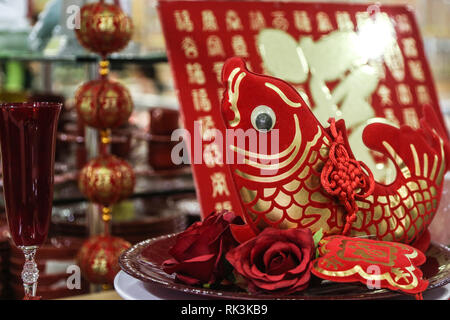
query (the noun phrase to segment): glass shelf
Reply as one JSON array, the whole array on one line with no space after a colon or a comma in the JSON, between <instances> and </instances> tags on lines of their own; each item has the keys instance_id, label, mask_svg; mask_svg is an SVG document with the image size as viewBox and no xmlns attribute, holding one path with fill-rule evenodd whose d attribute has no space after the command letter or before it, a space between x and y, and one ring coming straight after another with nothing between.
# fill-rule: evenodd
<instances>
[{"instance_id":1,"label":"glass shelf","mask_svg":"<svg viewBox=\"0 0 450 320\"><path fill-rule=\"evenodd\" d=\"M0 62L7 61L41 62L49 63L58 62L88 63L93 63L99 61L100 57L97 55L75 55L53 56L47 56L37 53L33 53L0 53ZM151 52L144 55L122 54L114 54L108 57L108 60L112 63L123 63L146 64L150 64L164 62L168 62L166 52Z\"/></svg>"}]
</instances>

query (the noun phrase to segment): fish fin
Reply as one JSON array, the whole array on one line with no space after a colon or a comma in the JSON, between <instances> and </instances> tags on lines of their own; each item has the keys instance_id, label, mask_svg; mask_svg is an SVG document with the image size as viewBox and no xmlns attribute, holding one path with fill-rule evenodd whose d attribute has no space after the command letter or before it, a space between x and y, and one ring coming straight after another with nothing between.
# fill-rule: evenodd
<instances>
[{"instance_id":1,"label":"fish fin","mask_svg":"<svg viewBox=\"0 0 450 320\"><path fill-rule=\"evenodd\" d=\"M445 160L445 169L447 169L449 160L448 151L449 150L447 138L442 136L442 128L437 121L431 109L424 109L425 116L421 119L421 128L415 129L407 125L403 125L399 128L385 123L374 123L370 124L364 129L362 138L366 146L373 150L381 152L390 158L398 170L402 172L404 177L418 176L422 177L430 174L435 177L437 172L433 170L434 160L437 156L439 166L440 168L441 160ZM444 152L442 155L441 147ZM428 120L433 122L427 122Z\"/></svg>"}]
</instances>

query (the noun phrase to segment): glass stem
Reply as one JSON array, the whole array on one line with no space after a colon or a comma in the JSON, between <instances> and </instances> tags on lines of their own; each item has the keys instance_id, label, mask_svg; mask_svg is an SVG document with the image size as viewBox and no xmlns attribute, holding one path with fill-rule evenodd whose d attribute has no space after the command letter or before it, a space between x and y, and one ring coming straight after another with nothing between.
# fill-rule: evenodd
<instances>
[{"instance_id":1,"label":"glass stem","mask_svg":"<svg viewBox=\"0 0 450 320\"><path fill-rule=\"evenodd\" d=\"M25 261L21 275L23 283L24 289L25 297L35 297L36 295L37 283L39 275L39 271L36 263L34 259L37 250L37 246L23 246L19 248L21 248L23 252L25 257Z\"/></svg>"}]
</instances>

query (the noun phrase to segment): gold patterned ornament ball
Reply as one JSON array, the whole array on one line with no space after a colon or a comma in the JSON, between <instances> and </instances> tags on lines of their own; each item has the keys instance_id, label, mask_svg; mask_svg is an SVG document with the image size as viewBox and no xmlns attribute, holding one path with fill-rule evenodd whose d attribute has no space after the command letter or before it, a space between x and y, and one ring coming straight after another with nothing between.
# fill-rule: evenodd
<instances>
[{"instance_id":1,"label":"gold patterned ornament ball","mask_svg":"<svg viewBox=\"0 0 450 320\"><path fill-rule=\"evenodd\" d=\"M128 197L133 192L135 183L135 177L133 169L127 162L112 155L101 155L87 163L80 172L78 184L81 192L91 201L106 206L108 206Z\"/></svg>"},{"instance_id":2,"label":"gold patterned ornament ball","mask_svg":"<svg viewBox=\"0 0 450 320\"><path fill-rule=\"evenodd\" d=\"M80 28L75 29L76 36L82 46L91 51L99 54L104 57L108 54L119 51L126 47L132 37L133 27L131 19L117 5L104 3L104 0L96 3L87 4L82 7L80 11Z\"/></svg>"},{"instance_id":3,"label":"gold patterned ornament ball","mask_svg":"<svg viewBox=\"0 0 450 320\"><path fill-rule=\"evenodd\" d=\"M133 103L130 93L127 88L122 85L118 82L110 80L106 78L90 81L83 84L78 88L75 97L75 103L78 115L89 126L99 129L116 128L127 122L133 110Z\"/></svg>"},{"instance_id":4,"label":"gold patterned ornament ball","mask_svg":"<svg viewBox=\"0 0 450 320\"><path fill-rule=\"evenodd\" d=\"M83 277L87 279L89 282L97 284L113 284L115 276L120 270L118 263L118 259L124 251L131 247L130 243L120 238L109 236L95 236L88 239L82 246L77 256L77 263L81 270Z\"/></svg>"}]
</instances>

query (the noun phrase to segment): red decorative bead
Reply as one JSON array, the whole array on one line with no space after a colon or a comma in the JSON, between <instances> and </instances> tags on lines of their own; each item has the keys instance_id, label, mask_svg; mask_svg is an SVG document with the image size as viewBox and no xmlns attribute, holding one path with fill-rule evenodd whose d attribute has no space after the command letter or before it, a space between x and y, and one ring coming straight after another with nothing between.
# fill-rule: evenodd
<instances>
[{"instance_id":1,"label":"red decorative bead","mask_svg":"<svg viewBox=\"0 0 450 320\"><path fill-rule=\"evenodd\" d=\"M133 192L135 183L135 176L132 168L127 162L112 155L103 155L90 161L84 166L80 173L78 183L80 191L93 202L108 206L116 202L126 198Z\"/></svg>"},{"instance_id":2,"label":"red decorative bead","mask_svg":"<svg viewBox=\"0 0 450 320\"><path fill-rule=\"evenodd\" d=\"M126 122L131 114L133 107L132 99L128 89L119 83L103 77L102 79L90 81L83 84L79 87L75 95L75 103L79 117L88 125L99 129L103 129L119 127Z\"/></svg>"},{"instance_id":3,"label":"red decorative bead","mask_svg":"<svg viewBox=\"0 0 450 320\"><path fill-rule=\"evenodd\" d=\"M106 3L102 2L87 4L80 9L80 28L75 30L76 35L81 45L89 50L104 56L113 52L119 51L126 47L131 38L133 27L131 19L116 5Z\"/></svg>"},{"instance_id":4,"label":"red decorative bead","mask_svg":"<svg viewBox=\"0 0 450 320\"><path fill-rule=\"evenodd\" d=\"M118 264L118 257L127 249L132 246L130 243L120 238L108 236L94 236L96 237L89 238L83 245L77 255L77 262L81 270L83 277L87 279L89 282L97 284L113 284L115 275L121 270Z\"/></svg>"}]
</instances>

